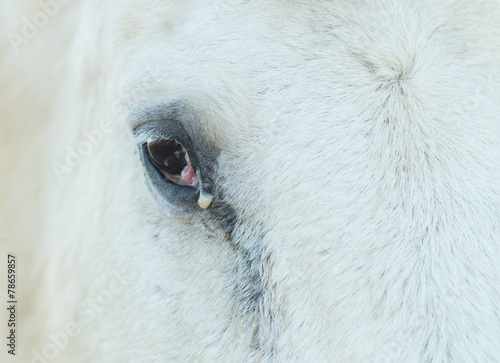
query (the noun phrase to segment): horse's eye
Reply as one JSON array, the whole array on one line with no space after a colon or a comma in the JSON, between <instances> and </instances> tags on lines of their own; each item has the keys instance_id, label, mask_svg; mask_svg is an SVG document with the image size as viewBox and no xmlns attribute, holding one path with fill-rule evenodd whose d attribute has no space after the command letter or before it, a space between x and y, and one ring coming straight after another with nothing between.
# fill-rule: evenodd
<instances>
[{"instance_id":1,"label":"horse's eye","mask_svg":"<svg viewBox=\"0 0 500 363\"><path fill-rule=\"evenodd\" d=\"M157 201L171 213L183 215L199 211L199 208L208 209L214 201L212 176L218 155L212 148L198 139L198 144L194 143L180 122L174 119L164 119L166 120L145 122L134 130L137 136L138 149L144 170L147 183L150 191ZM157 117L165 118L163 113Z\"/></svg>"},{"instance_id":2,"label":"horse's eye","mask_svg":"<svg viewBox=\"0 0 500 363\"><path fill-rule=\"evenodd\" d=\"M196 174L193 169L188 153L183 145L173 140L159 140L157 141L148 141L147 144L148 156L151 161L168 182L181 186L186 186L197 190L199 182Z\"/></svg>"}]
</instances>

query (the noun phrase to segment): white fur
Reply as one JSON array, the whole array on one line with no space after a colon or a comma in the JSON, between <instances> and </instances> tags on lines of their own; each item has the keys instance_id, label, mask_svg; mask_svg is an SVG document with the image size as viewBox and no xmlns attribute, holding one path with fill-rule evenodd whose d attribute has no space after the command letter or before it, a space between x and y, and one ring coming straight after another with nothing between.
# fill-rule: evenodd
<instances>
[{"instance_id":1,"label":"white fur","mask_svg":"<svg viewBox=\"0 0 500 363\"><path fill-rule=\"evenodd\" d=\"M40 10L35 0L0 1L0 68L1 208L0 232L9 235L1 246L3 275L6 251L18 253L20 270L19 361L32 362L34 350L40 352L72 321L82 330L56 353L61 362L189 361L362 362L500 362L500 3L494 0L228 1L81 0L68 2L34 38L14 52L8 35L21 30L22 18ZM178 216L154 201L145 183L130 121L139 109L179 101L195 110L188 129L221 150L217 172L226 197L238 215L238 249L229 242L209 214ZM84 131L98 130L103 119L113 120L113 127L76 167L58 179L53 162L63 163L69 151L85 139ZM242 300L252 272L258 271L261 296L254 305ZM104 295L112 283L117 286L107 305L89 310L87 302Z\"/></svg>"}]
</instances>

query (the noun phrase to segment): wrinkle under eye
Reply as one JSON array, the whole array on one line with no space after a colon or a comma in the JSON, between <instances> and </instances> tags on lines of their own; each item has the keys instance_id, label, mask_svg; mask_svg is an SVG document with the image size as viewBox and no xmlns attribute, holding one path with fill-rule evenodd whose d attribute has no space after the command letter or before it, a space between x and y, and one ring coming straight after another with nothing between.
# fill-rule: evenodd
<instances>
[{"instance_id":1,"label":"wrinkle under eye","mask_svg":"<svg viewBox=\"0 0 500 363\"><path fill-rule=\"evenodd\" d=\"M159 140L155 141L148 141L147 143L148 155L151 161L168 182L181 186L186 186L197 190L199 182L190 160L188 153L183 145L173 140Z\"/></svg>"}]
</instances>

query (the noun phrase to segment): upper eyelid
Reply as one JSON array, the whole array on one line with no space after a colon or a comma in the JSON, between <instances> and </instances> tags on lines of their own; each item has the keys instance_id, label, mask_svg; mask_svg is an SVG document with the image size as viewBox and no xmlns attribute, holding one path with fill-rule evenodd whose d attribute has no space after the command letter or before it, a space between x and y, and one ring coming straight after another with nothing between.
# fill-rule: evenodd
<instances>
[{"instance_id":1,"label":"upper eyelid","mask_svg":"<svg viewBox=\"0 0 500 363\"><path fill-rule=\"evenodd\" d=\"M129 116L129 124L132 129L134 135L133 144L139 144L144 143L148 140L157 140L172 139L182 144L192 144L193 136L200 142L203 142L202 135L198 134L194 128L197 118L194 112L185 101L179 100L164 104L149 105L136 108Z\"/></svg>"},{"instance_id":2,"label":"upper eyelid","mask_svg":"<svg viewBox=\"0 0 500 363\"><path fill-rule=\"evenodd\" d=\"M148 141L173 140L185 147L189 147L193 146L189 133L185 129L183 124L179 121L175 119L165 119L161 120L157 120L153 122L146 123L136 128L134 131L135 136L132 142L136 145L144 144Z\"/></svg>"},{"instance_id":3,"label":"upper eyelid","mask_svg":"<svg viewBox=\"0 0 500 363\"><path fill-rule=\"evenodd\" d=\"M137 131L133 140L132 139L132 144L138 145L146 143L148 141L155 141L167 139L174 139L175 141L175 137L170 136L158 131L157 129L152 128L148 128L146 129Z\"/></svg>"}]
</instances>

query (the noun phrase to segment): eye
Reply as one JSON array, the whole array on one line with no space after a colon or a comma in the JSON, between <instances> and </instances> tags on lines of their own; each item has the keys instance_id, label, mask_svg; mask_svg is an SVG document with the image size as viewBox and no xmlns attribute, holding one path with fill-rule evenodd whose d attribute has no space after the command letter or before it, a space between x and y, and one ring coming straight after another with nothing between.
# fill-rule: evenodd
<instances>
[{"instance_id":1,"label":"eye","mask_svg":"<svg viewBox=\"0 0 500 363\"><path fill-rule=\"evenodd\" d=\"M215 198L213 177L219 151L204 142L202 137L198 138L196 144L179 121L169 118L165 121L150 121L133 130L137 134L139 154L144 170L147 185L150 191L161 206L165 207L170 213L184 215L199 211L199 209L208 209Z\"/></svg>"},{"instance_id":2,"label":"eye","mask_svg":"<svg viewBox=\"0 0 500 363\"><path fill-rule=\"evenodd\" d=\"M168 182L172 183L179 186L183 186L197 189L199 185L199 181L191 163L188 152L183 145L174 140L156 140L154 141L148 140L146 144L149 158L152 163Z\"/></svg>"}]
</instances>

